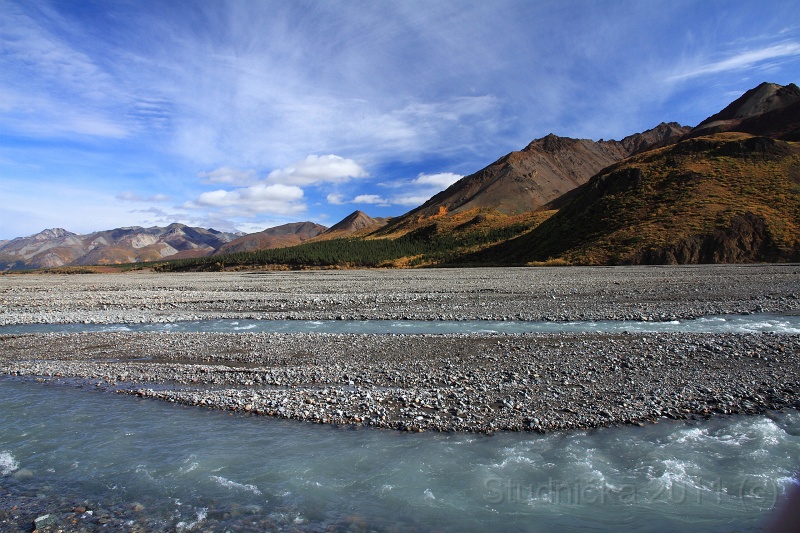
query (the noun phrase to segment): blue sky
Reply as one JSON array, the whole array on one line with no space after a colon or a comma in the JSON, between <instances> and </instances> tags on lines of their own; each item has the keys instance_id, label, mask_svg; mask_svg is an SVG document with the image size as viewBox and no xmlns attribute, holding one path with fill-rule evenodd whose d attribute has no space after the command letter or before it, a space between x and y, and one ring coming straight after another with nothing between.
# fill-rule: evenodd
<instances>
[{"instance_id":1,"label":"blue sky","mask_svg":"<svg viewBox=\"0 0 800 533\"><path fill-rule=\"evenodd\" d=\"M0 0L0 240L29 235L54 226L80 233L131 225L152 226L178 222L223 230L257 231L287 222L309 220L330 226L357 208L377 217L406 213L461 176L469 174L551 132L570 137L618 139L670 120L693 126L763 80L783 84L800 82L800 20L796 0L598 1L487 1L101 0Z\"/></svg>"}]
</instances>

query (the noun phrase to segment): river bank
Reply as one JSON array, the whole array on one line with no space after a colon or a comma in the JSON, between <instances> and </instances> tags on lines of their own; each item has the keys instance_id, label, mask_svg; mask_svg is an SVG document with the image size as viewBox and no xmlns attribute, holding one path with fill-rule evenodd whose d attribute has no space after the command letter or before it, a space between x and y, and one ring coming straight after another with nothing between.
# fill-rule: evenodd
<instances>
[{"instance_id":1,"label":"river bank","mask_svg":"<svg viewBox=\"0 0 800 533\"><path fill-rule=\"evenodd\" d=\"M760 312L800 311L800 265L694 265L690 266L445 269L424 270L379 270L158 274L145 272L99 275L50 275L20 274L0 276L0 325L34 323L121 323L164 322L222 318L316 320L523 320L531 321L610 320L652 320L685 319L703 316Z\"/></svg>"}]
</instances>

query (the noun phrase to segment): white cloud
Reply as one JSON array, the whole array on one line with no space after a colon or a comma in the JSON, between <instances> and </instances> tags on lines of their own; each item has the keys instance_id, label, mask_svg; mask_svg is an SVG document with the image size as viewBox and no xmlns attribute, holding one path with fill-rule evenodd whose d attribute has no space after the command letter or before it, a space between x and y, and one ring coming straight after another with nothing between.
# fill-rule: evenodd
<instances>
[{"instance_id":1,"label":"white cloud","mask_svg":"<svg viewBox=\"0 0 800 533\"><path fill-rule=\"evenodd\" d=\"M271 171L266 180L271 183L288 184L299 186L323 183L344 183L353 178L363 178L368 176L367 172L357 163L351 159L347 159L331 154L321 156L311 155L289 167Z\"/></svg>"},{"instance_id":2,"label":"white cloud","mask_svg":"<svg viewBox=\"0 0 800 533\"><path fill-rule=\"evenodd\" d=\"M379 195L371 194L363 194L357 196L353 199L351 203L360 204L369 204L381 206L389 206L391 203Z\"/></svg>"},{"instance_id":3,"label":"white cloud","mask_svg":"<svg viewBox=\"0 0 800 533\"><path fill-rule=\"evenodd\" d=\"M187 208L205 208L218 209L226 216L232 216L251 217L264 214L277 215L293 215L305 211L306 205L302 202L304 195L302 188L282 184L260 184L249 187L229 190L216 190L202 193L194 202L189 202L183 206Z\"/></svg>"},{"instance_id":4,"label":"white cloud","mask_svg":"<svg viewBox=\"0 0 800 533\"><path fill-rule=\"evenodd\" d=\"M459 180L464 176L449 172L444 173L430 174L420 173L418 177L411 182L415 185L419 185L435 187L441 190L445 189Z\"/></svg>"},{"instance_id":5,"label":"white cloud","mask_svg":"<svg viewBox=\"0 0 800 533\"><path fill-rule=\"evenodd\" d=\"M226 166L207 172L201 172L197 175L201 178L201 183L212 184L223 184L237 186L248 186L254 184L257 180L257 173L253 170L244 170Z\"/></svg>"},{"instance_id":6,"label":"white cloud","mask_svg":"<svg viewBox=\"0 0 800 533\"><path fill-rule=\"evenodd\" d=\"M332 193L327 195L327 200L329 204L336 205L343 205L347 203L346 199L345 199L344 195L336 193Z\"/></svg>"},{"instance_id":7,"label":"white cloud","mask_svg":"<svg viewBox=\"0 0 800 533\"><path fill-rule=\"evenodd\" d=\"M413 207L417 207L423 204L430 199L430 196L397 196L392 198L392 203L396 205L400 205Z\"/></svg>"},{"instance_id":8,"label":"white cloud","mask_svg":"<svg viewBox=\"0 0 800 533\"><path fill-rule=\"evenodd\" d=\"M754 50L747 50L722 60L705 64L692 68L690 67L688 71L676 74L670 77L670 81L686 79L723 72L750 68L757 64L765 61L800 56L800 43L794 42L785 42L778 44Z\"/></svg>"},{"instance_id":9,"label":"white cloud","mask_svg":"<svg viewBox=\"0 0 800 533\"><path fill-rule=\"evenodd\" d=\"M432 174L421 173L413 180L402 180L379 184L389 189L403 189L403 193L387 197L376 194L359 194L349 201L344 195L337 193L332 193L327 196L328 203L333 205L356 204L368 204L386 207L393 205L408 207L416 207L424 203L438 192L445 189L463 177L458 174L450 172Z\"/></svg>"}]
</instances>

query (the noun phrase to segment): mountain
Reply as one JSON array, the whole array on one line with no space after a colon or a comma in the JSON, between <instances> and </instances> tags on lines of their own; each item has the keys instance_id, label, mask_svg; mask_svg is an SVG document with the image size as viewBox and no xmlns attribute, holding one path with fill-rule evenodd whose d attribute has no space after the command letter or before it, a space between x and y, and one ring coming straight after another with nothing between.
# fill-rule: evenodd
<instances>
[{"instance_id":1,"label":"mountain","mask_svg":"<svg viewBox=\"0 0 800 533\"><path fill-rule=\"evenodd\" d=\"M720 112L703 121L686 136L694 137L729 131L739 132L791 141L800 141L800 88L794 84L783 86L772 83L764 83L746 92Z\"/></svg>"},{"instance_id":2,"label":"mountain","mask_svg":"<svg viewBox=\"0 0 800 533\"><path fill-rule=\"evenodd\" d=\"M350 237L354 235L376 230L382 227L387 223L388 219L384 218L374 218L359 210L357 210L340 221L320 235L315 238L315 240L340 238L345 237Z\"/></svg>"},{"instance_id":3,"label":"mountain","mask_svg":"<svg viewBox=\"0 0 800 533\"><path fill-rule=\"evenodd\" d=\"M734 131L683 140L675 145L638 155L605 169L576 191L559 211L531 232L473 255L470 260L506 264L557 261L573 264L638 264L771 262L800 260L800 145Z\"/></svg>"},{"instance_id":4,"label":"mountain","mask_svg":"<svg viewBox=\"0 0 800 533\"><path fill-rule=\"evenodd\" d=\"M151 257L186 258L158 265L160 270L197 270L242 265L308 267L407 267L441 265L612 264L720 263L800 261L800 89L795 85L763 84L750 90L693 129L671 122L618 141L577 139L548 135L464 178L404 215L390 220L374 219L358 210L329 229L309 222L290 224L236 239L228 234L177 225L166 228L126 228L84 236L57 229L0 244L0 267L53 266L71 263L141 261ZM208 255L212 249L222 253L242 252L224 261ZM246 251L276 248L253 254Z\"/></svg>"},{"instance_id":5,"label":"mountain","mask_svg":"<svg viewBox=\"0 0 800 533\"><path fill-rule=\"evenodd\" d=\"M598 141L561 137L551 134L533 141L524 149L507 154L482 170L463 178L419 207L393 221L382 233L386 234L416 225L424 219L474 210L491 210L503 215L511 216L534 211L551 201L585 183L595 174L604 168L633 154L652 147L663 146L676 141L691 129L675 123L663 123L648 131L626 137L621 141Z\"/></svg>"},{"instance_id":6,"label":"mountain","mask_svg":"<svg viewBox=\"0 0 800 533\"><path fill-rule=\"evenodd\" d=\"M10 240L0 246L0 270L61 267L67 265L96 265L130 263L158 260L165 258L197 257L209 254L238 235L209 229L195 228L180 224L172 224L167 227L154 227L148 228L134 227L120 228L83 235L76 234L60 228L48 229L34 235Z\"/></svg>"},{"instance_id":7,"label":"mountain","mask_svg":"<svg viewBox=\"0 0 800 533\"><path fill-rule=\"evenodd\" d=\"M218 255L232 253L293 246L319 235L328 229L324 226L310 222L297 222L283 225L267 229L257 233L245 235L220 246L212 255Z\"/></svg>"}]
</instances>

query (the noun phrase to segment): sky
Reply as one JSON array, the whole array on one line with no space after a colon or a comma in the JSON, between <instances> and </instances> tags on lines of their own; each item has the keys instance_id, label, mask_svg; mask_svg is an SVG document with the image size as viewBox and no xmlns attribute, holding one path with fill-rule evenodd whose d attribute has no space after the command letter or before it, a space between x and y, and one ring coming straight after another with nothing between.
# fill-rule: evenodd
<instances>
[{"instance_id":1,"label":"sky","mask_svg":"<svg viewBox=\"0 0 800 533\"><path fill-rule=\"evenodd\" d=\"M0 0L0 239L13 239L58 226L82 234L125 226L165 226L174 222L224 231L254 232L286 223L307 220L331 226L358 208L376 218L406 213L460 178L549 133L576 138L617 139L672 121L694 126L761 82L800 83L800 16L796 0L556 0L490 1L430 0L96 0Z\"/></svg>"}]
</instances>

